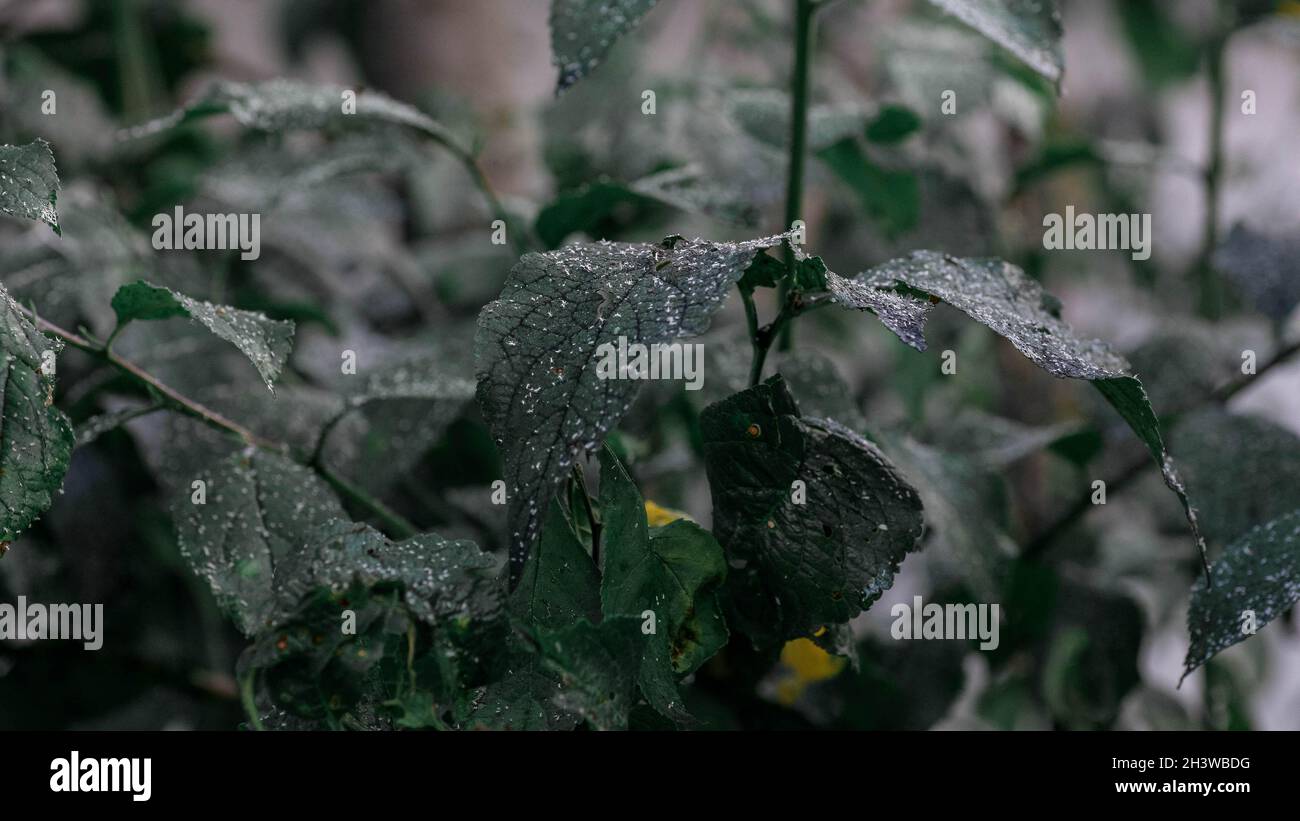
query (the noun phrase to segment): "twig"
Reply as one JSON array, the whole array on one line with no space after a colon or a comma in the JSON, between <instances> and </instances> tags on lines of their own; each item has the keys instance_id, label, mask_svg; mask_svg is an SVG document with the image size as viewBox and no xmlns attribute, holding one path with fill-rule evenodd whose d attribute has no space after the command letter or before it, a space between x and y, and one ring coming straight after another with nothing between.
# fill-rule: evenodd
<instances>
[{"instance_id":1,"label":"twig","mask_svg":"<svg viewBox=\"0 0 1300 821\"><path fill-rule=\"evenodd\" d=\"M774 320L767 325L759 327L756 307L750 289L741 285L740 290L745 309L752 349L752 356L749 383L751 387L761 380L765 361L772 344L786 328L790 327L793 319L802 314L833 303L830 293L821 293L808 297L798 290L789 293L783 307Z\"/></svg>"},{"instance_id":2,"label":"twig","mask_svg":"<svg viewBox=\"0 0 1300 821\"><path fill-rule=\"evenodd\" d=\"M807 115L809 96L809 68L811 55L813 18L819 4L813 0L795 0L795 50L791 86L790 153L787 178L784 231L789 231L794 222L801 217L806 145ZM793 247L787 242L785 249L787 279L780 285L779 296L782 304L787 303L796 263ZM779 330L780 350L788 350L792 344L791 327L784 324Z\"/></svg>"},{"instance_id":3,"label":"twig","mask_svg":"<svg viewBox=\"0 0 1300 821\"><path fill-rule=\"evenodd\" d=\"M1035 559L1047 550L1059 537L1092 509L1090 492L1080 497L1064 512L1032 539L1021 553L1022 558ZM1252 384L1262 375L1300 352L1300 340L1290 344L1278 351L1253 374L1237 378L1214 391L1196 406L1202 406L1211 402L1222 404ZM1132 461L1114 475L1104 480L1108 492L1124 487L1143 474L1154 462L1146 453L1142 458Z\"/></svg>"},{"instance_id":4,"label":"twig","mask_svg":"<svg viewBox=\"0 0 1300 821\"><path fill-rule=\"evenodd\" d=\"M1224 31L1215 35L1208 48L1207 59L1210 106L1209 156L1204 171L1205 215L1201 252L1198 256L1193 273L1198 278L1198 312L1206 318L1217 319L1221 313L1223 297L1221 283L1212 263L1212 258L1218 244L1219 202L1223 168L1225 68L1226 45L1230 32Z\"/></svg>"},{"instance_id":5,"label":"twig","mask_svg":"<svg viewBox=\"0 0 1300 821\"><path fill-rule=\"evenodd\" d=\"M106 363L130 378L166 404L168 408L197 419L219 430L234 434L246 444L289 456L312 469L342 494L386 524L390 535L405 539L419 531L400 515L320 462L294 454L289 446L258 435L242 425L182 394L138 366L107 349L35 315L30 309L16 304L16 309L33 321L37 328Z\"/></svg>"}]
</instances>

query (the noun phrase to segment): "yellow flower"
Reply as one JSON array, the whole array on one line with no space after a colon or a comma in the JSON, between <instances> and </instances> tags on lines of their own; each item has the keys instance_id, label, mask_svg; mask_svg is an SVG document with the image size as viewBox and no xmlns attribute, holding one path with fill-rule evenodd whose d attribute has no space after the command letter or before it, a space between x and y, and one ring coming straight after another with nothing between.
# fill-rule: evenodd
<instances>
[{"instance_id":1,"label":"yellow flower","mask_svg":"<svg viewBox=\"0 0 1300 821\"><path fill-rule=\"evenodd\" d=\"M830 654L809 639L800 638L787 642L783 647L780 660L786 669L786 673L777 684L777 699L787 707L797 701L810 684L836 677L846 666L846 659ZM814 635L820 635L826 631L822 628Z\"/></svg>"},{"instance_id":2,"label":"yellow flower","mask_svg":"<svg viewBox=\"0 0 1300 821\"><path fill-rule=\"evenodd\" d=\"M649 527L661 527L679 519L693 520L683 512L674 509L662 507L654 502L647 499L644 506Z\"/></svg>"}]
</instances>

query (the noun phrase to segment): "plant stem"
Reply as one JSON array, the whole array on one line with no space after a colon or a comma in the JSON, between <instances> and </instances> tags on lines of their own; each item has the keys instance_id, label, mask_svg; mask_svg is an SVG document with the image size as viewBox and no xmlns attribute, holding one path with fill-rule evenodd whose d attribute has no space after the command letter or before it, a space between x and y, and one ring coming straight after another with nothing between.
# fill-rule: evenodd
<instances>
[{"instance_id":1,"label":"plant stem","mask_svg":"<svg viewBox=\"0 0 1300 821\"><path fill-rule=\"evenodd\" d=\"M790 231L793 223L800 218L802 211L802 196L806 149L806 140L812 22L818 4L813 0L795 0L795 50L791 86L790 149L786 192L784 231ZM785 260L789 278L781 284L779 294L781 305L786 304L789 292L789 281L793 276L796 262L792 246L787 242L785 249ZM792 344L791 326L782 326L780 333L780 350L788 350Z\"/></svg>"},{"instance_id":2,"label":"plant stem","mask_svg":"<svg viewBox=\"0 0 1300 821\"><path fill-rule=\"evenodd\" d=\"M239 684L240 700L253 730L261 732L265 729L260 718L255 699L256 677L256 671L252 670L239 678Z\"/></svg>"},{"instance_id":3,"label":"plant stem","mask_svg":"<svg viewBox=\"0 0 1300 821\"><path fill-rule=\"evenodd\" d=\"M509 216L482 169L474 153L449 142L443 144L462 164L475 186L479 189L495 219L501 221L506 227L507 240L516 254L521 256L531 250L515 228Z\"/></svg>"},{"instance_id":4,"label":"plant stem","mask_svg":"<svg viewBox=\"0 0 1300 821\"><path fill-rule=\"evenodd\" d=\"M768 347L761 341L756 304L754 302L752 290L742 286L740 291L746 315L748 333L752 349L751 366L748 383L751 388L760 381Z\"/></svg>"},{"instance_id":5,"label":"plant stem","mask_svg":"<svg viewBox=\"0 0 1300 821\"><path fill-rule=\"evenodd\" d=\"M246 443L271 450L285 450L283 446L260 437L246 428L199 403L182 395L139 367L103 347L34 315L27 309L19 305L19 310L33 320L38 328L55 336L72 346L100 359L131 378L150 392L162 398L171 408L238 436Z\"/></svg>"},{"instance_id":6,"label":"plant stem","mask_svg":"<svg viewBox=\"0 0 1300 821\"><path fill-rule=\"evenodd\" d=\"M417 535L419 531L415 526L380 500L372 496L332 469L322 463L308 465L340 494L367 510L386 525L387 535L399 539L406 539Z\"/></svg>"},{"instance_id":7,"label":"plant stem","mask_svg":"<svg viewBox=\"0 0 1300 821\"><path fill-rule=\"evenodd\" d=\"M794 318L804 313L832 303L831 294L821 293L808 297L797 291L789 294L783 307L774 320L767 325L759 327L757 312L751 291L741 286L740 291L745 309L752 350L752 358L748 385L752 387L761 381L764 364L772 344L784 330L790 328Z\"/></svg>"},{"instance_id":8,"label":"plant stem","mask_svg":"<svg viewBox=\"0 0 1300 821\"><path fill-rule=\"evenodd\" d=\"M152 44L148 42L142 18L142 10L137 0L115 0L112 7L113 21L113 35L118 72L118 84L123 112L128 122L140 122L146 120L153 110L153 89L150 78L159 76L157 71L153 71Z\"/></svg>"},{"instance_id":9,"label":"plant stem","mask_svg":"<svg viewBox=\"0 0 1300 821\"><path fill-rule=\"evenodd\" d=\"M1031 540L1019 556L1023 559L1036 559L1072 526L1087 514L1094 506L1091 502L1091 489ZM1231 398L1254 383L1257 378L1300 352L1300 340L1279 350L1253 374L1240 377L1216 390L1197 406L1212 403L1225 403ZM1108 493L1125 486L1142 475L1154 462L1146 453L1141 458L1133 461L1104 481Z\"/></svg>"},{"instance_id":10,"label":"plant stem","mask_svg":"<svg viewBox=\"0 0 1300 821\"><path fill-rule=\"evenodd\" d=\"M1209 157L1204 172L1205 210L1202 248L1195 265L1194 273L1198 280L1197 299L1197 310L1204 318L1217 319L1221 315L1223 297L1221 283L1212 263L1213 254L1218 245L1219 206L1223 167L1225 67L1225 57L1228 32L1224 31L1212 40L1207 52L1210 105Z\"/></svg>"},{"instance_id":11,"label":"plant stem","mask_svg":"<svg viewBox=\"0 0 1300 821\"><path fill-rule=\"evenodd\" d=\"M215 428L235 435L248 445L290 456L313 470L338 491L384 523L390 536L407 539L419 531L403 517L322 463L316 454L310 459L293 453L289 446L262 437L240 424L183 395L140 367L107 349L35 315L30 309L16 306L19 311L32 320L38 329L57 337L68 344L108 364L163 401L168 408L197 419Z\"/></svg>"}]
</instances>

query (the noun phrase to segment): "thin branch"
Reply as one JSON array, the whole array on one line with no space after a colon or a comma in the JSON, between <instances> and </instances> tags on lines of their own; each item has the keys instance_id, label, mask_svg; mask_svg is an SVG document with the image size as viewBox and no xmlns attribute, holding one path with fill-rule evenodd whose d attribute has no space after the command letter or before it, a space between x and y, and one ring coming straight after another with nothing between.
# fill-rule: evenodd
<instances>
[{"instance_id":1,"label":"thin branch","mask_svg":"<svg viewBox=\"0 0 1300 821\"><path fill-rule=\"evenodd\" d=\"M472 181L482 194L495 219L500 220L506 227L507 240L517 255L521 256L530 250L527 245L514 229L508 213L495 192L474 153L450 142L440 143L460 162L470 176Z\"/></svg>"},{"instance_id":2,"label":"thin branch","mask_svg":"<svg viewBox=\"0 0 1300 821\"><path fill-rule=\"evenodd\" d=\"M1043 553L1062 535L1089 512L1094 506L1091 502L1091 491L1082 496L1031 540L1021 553L1022 558L1035 559ZM1237 378L1216 390L1196 406L1212 403L1222 404L1256 382L1257 378L1300 352L1300 340L1290 344L1278 351L1253 374ZM1124 487L1145 473L1155 463L1145 452L1141 458L1133 460L1115 474L1104 480L1108 492Z\"/></svg>"},{"instance_id":3,"label":"thin branch","mask_svg":"<svg viewBox=\"0 0 1300 821\"><path fill-rule=\"evenodd\" d=\"M789 231L794 221L801 218L806 145L807 119L813 19L819 4L813 0L795 0L795 49L791 85L790 152L787 177L784 231ZM788 242L784 250L788 277L779 288L780 300L784 305L790 292L789 283L793 278L796 262L793 247ZM790 326L784 325L779 329L781 350L788 350L792 343Z\"/></svg>"},{"instance_id":4,"label":"thin branch","mask_svg":"<svg viewBox=\"0 0 1300 821\"><path fill-rule=\"evenodd\" d=\"M316 472L340 493L368 511L386 525L391 536L405 538L415 535L419 531L399 514L316 459L304 459L285 444L262 437L240 424L182 394L135 364L124 359L106 348L35 315L31 310L18 305L17 309L34 322L37 328L106 363L130 378L165 403L168 408L197 419L217 429L233 434L249 445L290 456Z\"/></svg>"},{"instance_id":5,"label":"thin branch","mask_svg":"<svg viewBox=\"0 0 1300 821\"><path fill-rule=\"evenodd\" d=\"M1220 316L1223 305L1222 285L1212 263L1212 258L1218 244L1218 227L1224 159L1225 56L1227 42L1230 32L1224 31L1214 37L1207 50L1208 81L1210 98L1209 156L1204 172L1205 215L1202 233L1202 247L1193 271L1198 283L1197 306L1200 315L1215 320Z\"/></svg>"},{"instance_id":6,"label":"thin branch","mask_svg":"<svg viewBox=\"0 0 1300 821\"><path fill-rule=\"evenodd\" d=\"M750 289L740 286L740 291L745 309L752 349L752 356L749 383L751 387L761 381L763 368L770 348L784 330L790 327L793 319L805 313L834 303L829 293L819 293L809 297L798 291L793 291L788 294L781 310L773 321L767 325L759 327L756 306Z\"/></svg>"},{"instance_id":7,"label":"thin branch","mask_svg":"<svg viewBox=\"0 0 1300 821\"><path fill-rule=\"evenodd\" d=\"M400 539L410 538L418 534L418 529L407 520L388 506L324 464L311 464L310 467L343 496L369 511L384 523L390 536Z\"/></svg>"}]
</instances>

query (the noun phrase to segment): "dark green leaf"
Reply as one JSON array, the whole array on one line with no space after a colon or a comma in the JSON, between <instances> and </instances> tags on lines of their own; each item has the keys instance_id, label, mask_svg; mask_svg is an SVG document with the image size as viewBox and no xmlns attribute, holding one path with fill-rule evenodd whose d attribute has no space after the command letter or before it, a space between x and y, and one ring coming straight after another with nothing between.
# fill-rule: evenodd
<instances>
[{"instance_id":1,"label":"dark green leaf","mask_svg":"<svg viewBox=\"0 0 1300 821\"><path fill-rule=\"evenodd\" d=\"M596 730L626 729L629 714L635 704L638 673L641 667L642 648L645 642L640 630L640 618L617 617L605 619L599 626L583 621L558 630L539 630L537 637L540 653L547 667L559 676L561 685L553 697L553 704L561 710L578 715Z\"/></svg>"},{"instance_id":2,"label":"dark green leaf","mask_svg":"<svg viewBox=\"0 0 1300 821\"><path fill-rule=\"evenodd\" d=\"M1261 313L1278 322L1285 320L1300 302L1300 242L1293 237L1265 235L1240 224L1235 226L1214 253L1213 263Z\"/></svg>"},{"instance_id":3,"label":"dark green leaf","mask_svg":"<svg viewBox=\"0 0 1300 821\"><path fill-rule=\"evenodd\" d=\"M601 345L670 343L679 337L701 335L731 288L759 252L780 242L781 236L741 243L716 243L670 239L659 245L610 243L571 246L545 254L527 254L513 269L500 298L480 313L476 349L479 404L504 456L511 538L511 578L517 580L537 534L551 491L580 453L593 451L630 406L644 380L609 378L601 371Z\"/></svg>"},{"instance_id":4,"label":"dark green leaf","mask_svg":"<svg viewBox=\"0 0 1300 821\"><path fill-rule=\"evenodd\" d=\"M1153 84L1162 85L1185 80L1195 74L1201 64L1201 48L1195 37L1168 14L1158 0L1127 0L1116 5L1116 9L1133 53L1142 67L1143 76Z\"/></svg>"},{"instance_id":5,"label":"dark green leaf","mask_svg":"<svg viewBox=\"0 0 1300 821\"><path fill-rule=\"evenodd\" d=\"M943 719L960 693L965 680L962 664L966 649L958 642L902 642L867 640L856 650L861 660L858 672L847 670L829 681L815 684L808 690L809 712L830 714L825 719L831 727L859 730L926 730Z\"/></svg>"},{"instance_id":6,"label":"dark green leaf","mask_svg":"<svg viewBox=\"0 0 1300 821\"><path fill-rule=\"evenodd\" d=\"M643 498L617 457L606 446L599 455L602 467L600 493L604 563L600 592L602 611L606 617L625 615L640 618L645 611L654 612L656 632L666 634L672 670L682 675L693 672L726 644L727 632L715 594L725 577L726 565L722 549L710 533L693 522L683 519L649 530Z\"/></svg>"},{"instance_id":7,"label":"dark green leaf","mask_svg":"<svg viewBox=\"0 0 1300 821\"><path fill-rule=\"evenodd\" d=\"M1233 541L1258 524L1276 519L1294 509L1300 484L1300 438L1290 431L1262 418L1228 413L1217 409L1207 409L1183 418L1171 431L1170 438L1181 454L1180 466L1190 494L1195 498L1207 538L1220 545Z\"/></svg>"},{"instance_id":8,"label":"dark green leaf","mask_svg":"<svg viewBox=\"0 0 1300 821\"><path fill-rule=\"evenodd\" d=\"M1063 72L1063 63L1060 44L1061 26L1056 0L929 0L932 4L958 19L1005 49L1034 71L1059 86Z\"/></svg>"},{"instance_id":9,"label":"dark green leaf","mask_svg":"<svg viewBox=\"0 0 1300 821\"><path fill-rule=\"evenodd\" d=\"M400 726L444 726L443 713L464 715L467 689L488 683L499 671L497 664L509 634L498 562L469 541L453 541L428 533L394 543L369 526L335 518L298 533L302 545L275 563L271 611L254 644L240 659L241 676L261 675L272 702L300 716L344 720L346 714L364 726L383 726L392 719Z\"/></svg>"},{"instance_id":10,"label":"dark green leaf","mask_svg":"<svg viewBox=\"0 0 1300 821\"><path fill-rule=\"evenodd\" d=\"M801 250L797 250L793 278L793 286L798 289L813 292L826 291L828 283L828 270L823 260L817 256L807 256Z\"/></svg>"},{"instance_id":11,"label":"dark green leaf","mask_svg":"<svg viewBox=\"0 0 1300 821\"><path fill-rule=\"evenodd\" d=\"M504 664L505 671L499 680L488 685L478 699L469 720L470 725L499 730L572 730L580 719L574 714L560 708L555 702L562 690L561 678L544 661L538 654L520 649L511 649Z\"/></svg>"},{"instance_id":12,"label":"dark green leaf","mask_svg":"<svg viewBox=\"0 0 1300 821\"><path fill-rule=\"evenodd\" d=\"M273 320L261 314L196 300L172 290L140 281L123 286L113 297L112 306L121 324L136 320L153 320L187 316L204 326L217 336L235 345L252 363L270 390L291 353L294 326L293 322Z\"/></svg>"},{"instance_id":13,"label":"dark green leaf","mask_svg":"<svg viewBox=\"0 0 1300 821\"><path fill-rule=\"evenodd\" d=\"M1059 303L1017 267L997 259L965 259L930 251L917 251L906 257L891 261L858 275L851 282L832 276L830 286L838 301L855 308L876 310L877 291L901 291L912 301L910 312L889 311L890 320L884 323L910 346L924 351L923 327L930 302L944 301L1003 336L1035 364L1057 377L1090 380L1147 447L1170 489L1179 497L1201 554L1205 556L1205 543L1186 491L1165 449L1159 425L1141 382L1131 374L1127 362L1102 342L1080 337L1059 317ZM919 320L911 326L899 319L906 321Z\"/></svg>"},{"instance_id":14,"label":"dark green leaf","mask_svg":"<svg viewBox=\"0 0 1300 821\"><path fill-rule=\"evenodd\" d=\"M621 184L606 182L585 185L579 189L561 194L538 214L535 227L538 238L546 248L556 248L571 234L581 232L590 234L601 221L620 208L633 207L646 201L646 197Z\"/></svg>"},{"instance_id":15,"label":"dark green leaf","mask_svg":"<svg viewBox=\"0 0 1300 821\"><path fill-rule=\"evenodd\" d=\"M314 590L326 589L338 594L356 582L370 589L381 584L399 584L404 592L404 603L416 619L430 626L456 632L488 626L499 632L504 626L504 598L498 579L498 561L468 540L447 540L434 533L425 533L395 543L368 525L337 518L321 524L304 534L303 546L276 563L274 570L275 593L282 615Z\"/></svg>"},{"instance_id":16,"label":"dark green leaf","mask_svg":"<svg viewBox=\"0 0 1300 821\"><path fill-rule=\"evenodd\" d=\"M1112 726L1129 691L1139 683L1138 658L1142 643L1144 621L1142 611L1134 600L1125 595L1063 580L1058 593L1055 622L1042 650L1043 658L1040 679L1043 697L1054 720L1065 728L1095 730Z\"/></svg>"},{"instance_id":17,"label":"dark green leaf","mask_svg":"<svg viewBox=\"0 0 1300 821\"><path fill-rule=\"evenodd\" d=\"M923 529L920 498L875 446L833 421L803 417L779 375L706 409L701 418L706 463L713 499L715 531L732 567L727 584L728 596L740 619L731 625L748 633L759 644L814 634L819 627L847 621L874 602L891 584L901 559L916 546ZM806 500L800 505L792 493L796 479L805 483Z\"/></svg>"},{"instance_id":18,"label":"dark green leaf","mask_svg":"<svg viewBox=\"0 0 1300 821\"><path fill-rule=\"evenodd\" d=\"M745 186L726 182L699 164L694 163L645 176L632 182L629 187L635 193L689 213L699 213L720 221L740 226L755 226L762 212L752 201Z\"/></svg>"},{"instance_id":19,"label":"dark green leaf","mask_svg":"<svg viewBox=\"0 0 1300 821\"><path fill-rule=\"evenodd\" d=\"M766 253L758 254L752 263L745 271L739 283L742 287L751 290L757 287L767 287L774 288L787 275L787 269L784 263Z\"/></svg>"},{"instance_id":20,"label":"dark green leaf","mask_svg":"<svg viewBox=\"0 0 1300 821\"><path fill-rule=\"evenodd\" d=\"M11 542L51 505L63 482L74 443L73 429L65 414L53 405L54 380L47 368L53 367L60 345L45 338L21 312L7 291L0 284L0 543Z\"/></svg>"},{"instance_id":21,"label":"dark green leaf","mask_svg":"<svg viewBox=\"0 0 1300 821\"><path fill-rule=\"evenodd\" d=\"M616 41L636 27L644 16L653 8L657 0L552 0L550 15L552 61L559 70L556 92L557 96L591 72L604 58Z\"/></svg>"},{"instance_id":22,"label":"dark green leaf","mask_svg":"<svg viewBox=\"0 0 1300 821\"><path fill-rule=\"evenodd\" d=\"M520 583L511 596L510 608L513 615L531 625L556 628L568 626L580 620L598 621L600 613L600 577L590 556L578 540L557 501L552 500L549 513L539 541L525 565Z\"/></svg>"},{"instance_id":23,"label":"dark green leaf","mask_svg":"<svg viewBox=\"0 0 1300 821\"><path fill-rule=\"evenodd\" d=\"M1015 545L1004 531L1007 502L1005 489L997 477L983 469L964 453L942 452L901 435L881 439L882 448L915 485L923 504L929 542L927 553L938 567L962 580L983 601L997 601L1007 576L1009 558L1015 554Z\"/></svg>"},{"instance_id":24,"label":"dark green leaf","mask_svg":"<svg viewBox=\"0 0 1300 821\"><path fill-rule=\"evenodd\" d=\"M909 107L898 105L886 105L881 109L867 126L865 134L869 141L877 143L888 144L900 142L920 128L922 123L919 117Z\"/></svg>"},{"instance_id":25,"label":"dark green leaf","mask_svg":"<svg viewBox=\"0 0 1300 821\"><path fill-rule=\"evenodd\" d=\"M264 131L310 130L331 127L394 125L409 127L439 143L460 151L465 150L446 128L413 106L393 99L377 91L346 89L340 86L307 83L288 79L276 79L256 84L223 81L216 84L202 97L177 115L144 128L148 129L219 113L229 113L244 126ZM355 90L355 112L344 113L344 91Z\"/></svg>"},{"instance_id":26,"label":"dark green leaf","mask_svg":"<svg viewBox=\"0 0 1300 821\"><path fill-rule=\"evenodd\" d=\"M55 206L60 186L50 145L42 139L22 146L0 145L0 213L45 222L59 234L58 216Z\"/></svg>"},{"instance_id":27,"label":"dark green leaf","mask_svg":"<svg viewBox=\"0 0 1300 821\"><path fill-rule=\"evenodd\" d=\"M206 579L220 603L230 612L237 626L249 636L271 624L276 608L273 576L277 565L306 544L307 536L315 527L345 514L331 489L311 471L280 455L252 449L229 457L194 476L191 481L204 482L202 488L185 487L172 506L180 549L200 576Z\"/></svg>"},{"instance_id":28,"label":"dark green leaf","mask_svg":"<svg viewBox=\"0 0 1300 821\"><path fill-rule=\"evenodd\" d=\"M846 138L820 151L816 154L831 170L855 192L867 213L880 222L885 233L892 235L906 231L915 226L919 216L920 191L916 175L910 171L885 169L871 161L855 138Z\"/></svg>"}]
</instances>

